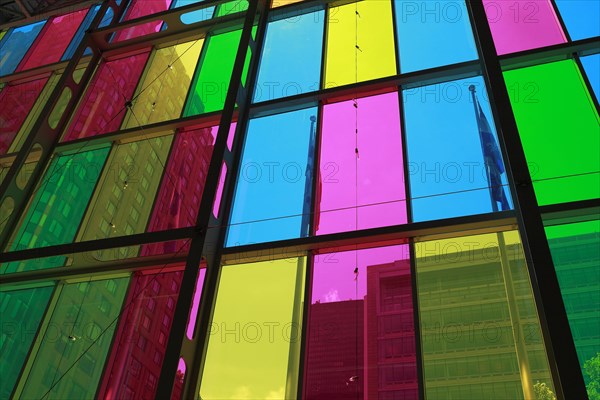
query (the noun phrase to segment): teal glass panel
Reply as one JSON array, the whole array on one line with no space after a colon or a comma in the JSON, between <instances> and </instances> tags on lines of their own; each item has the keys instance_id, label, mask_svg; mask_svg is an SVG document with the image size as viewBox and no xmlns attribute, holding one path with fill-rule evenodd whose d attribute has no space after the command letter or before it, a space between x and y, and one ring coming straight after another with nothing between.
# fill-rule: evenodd
<instances>
[{"instance_id":1,"label":"teal glass panel","mask_svg":"<svg viewBox=\"0 0 600 400\"><path fill-rule=\"evenodd\" d=\"M546 227L546 233L568 318L571 331L590 398L595 399L592 393L594 384L591 364L586 369L586 362L593 363L589 360L595 359L600 363L600 220ZM600 395L600 391L596 391L596 396Z\"/></svg>"},{"instance_id":2,"label":"teal glass panel","mask_svg":"<svg viewBox=\"0 0 600 400\"><path fill-rule=\"evenodd\" d=\"M310 205L311 188L311 178L314 167L314 155L308 151L314 149L314 134L317 108L309 108L250 120L238 175L231 219L227 237L227 246L232 246L302 237L307 235L311 212Z\"/></svg>"},{"instance_id":3,"label":"teal glass panel","mask_svg":"<svg viewBox=\"0 0 600 400\"><path fill-rule=\"evenodd\" d=\"M423 1L419 2L408 0L395 0L396 29L398 41L400 68L401 73L410 72L473 60L478 58L468 13L465 2L461 0Z\"/></svg>"},{"instance_id":4,"label":"teal glass panel","mask_svg":"<svg viewBox=\"0 0 600 400\"><path fill-rule=\"evenodd\" d=\"M263 48L253 102L266 101L318 90L320 86L320 79L324 21L324 11L318 11L286 19L283 19L269 23Z\"/></svg>"},{"instance_id":5,"label":"teal glass panel","mask_svg":"<svg viewBox=\"0 0 600 400\"><path fill-rule=\"evenodd\" d=\"M0 313L1 317L0 334L0 374L1 378L0 399L8 399L11 395L36 334L52 293L54 286L0 292Z\"/></svg>"},{"instance_id":6,"label":"teal glass panel","mask_svg":"<svg viewBox=\"0 0 600 400\"><path fill-rule=\"evenodd\" d=\"M421 221L487 213L511 208L510 195L505 171L483 79L478 76L471 78L404 90L403 97L405 116L405 132L407 144L409 178L412 200L413 221ZM469 86L476 88L477 101L481 108L481 115L476 109ZM488 175L488 164L494 167L497 173ZM507 204L498 201L503 192Z\"/></svg>"},{"instance_id":7,"label":"teal glass panel","mask_svg":"<svg viewBox=\"0 0 600 400\"><path fill-rule=\"evenodd\" d=\"M561 16L567 28L569 35L572 40L578 40L593 37L600 36L600 1L596 0L555 0L556 5Z\"/></svg>"},{"instance_id":8,"label":"teal glass panel","mask_svg":"<svg viewBox=\"0 0 600 400\"><path fill-rule=\"evenodd\" d=\"M30 357L30 372L22 377L23 382L21 398L32 399L62 400L67 399L90 399L94 397L112 341L112 337L128 286L129 278L114 279L69 283L58 288L56 304L50 311L51 315L38 343L39 347Z\"/></svg>"},{"instance_id":9,"label":"teal glass panel","mask_svg":"<svg viewBox=\"0 0 600 400\"><path fill-rule=\"evenodd\" d=\"M600 100L600 54L594 54L596 55L585 56L580 59L583 67L591 86L597 100Z\"/></svg>"},{"instance_id":10,"label":"teal glass panel","mask_svg":"<svg viewBox=\"0 0 600 400\"><path fill-rule=\"evenodd\" d=\"M3 39L0 48L0 76L10 74L14 71L37 37L46 21L42 21L13 29L8 32Z\"/></svg>"},{"instance_id":11,"label":"teal glass panel","mask_svg":"<svg viewBox=\"0 0 600 400\"><path fill-rule=\"evenodd\" d=\"M74 154L58 156L51 164L38 189L10 246L10 250L17 250L35 248L68 243L73 240L103 167L109 151L109 147ZM61 257L7 263L0 266L0 273L7 273L48 268L60 264Z\"/></svg>"}]
</instances>

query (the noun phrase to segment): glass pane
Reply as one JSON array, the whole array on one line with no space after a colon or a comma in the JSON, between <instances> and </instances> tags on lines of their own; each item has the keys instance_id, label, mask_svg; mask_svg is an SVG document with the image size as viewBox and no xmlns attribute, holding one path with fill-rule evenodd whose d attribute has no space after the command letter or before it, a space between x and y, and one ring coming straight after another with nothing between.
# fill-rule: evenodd
<instances>
[{"instance_id":1,"label":"glass pane","mask_svg":"<svg viewBox=\"0 0 600 400\"><path fill-rule=\"evenodd\" d=\"M154 208L147 231L155 231L192 226L196 225L196 220L210 163L218 127L202 128L181 132L176 135L163 179L155 203ZM143 247L142 255L169 253L175 252L181 247L172 242L167 242L170 248L166 249L160 244L148 244Z\"/></svg>"},{"instance_id":2,"label":"glass pane","mask_svg":"<svg viewBox=\"0 0 600 400\"><path fill-rule=\"evenodd\" d=\"M85 218L78 239L82 241L141 233L145 231L155 197L166 162L172 139L172 134L114 146Z\"/></svg>"},{"instance_id":3,"label":"glass pane","mask_svg":"<svg viewBox=\"0 0 600 400\"><path fill-rule=\"evenodd\" d=\"M286 399L295 398L297 388L299 355L301 339L302 311L306 258L302 257L257 263L226 266L222 268L218 292L212 323L200 393L201 398L212 399L235 399L239 398L260 399Z\"/></svg>"},{"instance_id":4,"label":"glass pane","mask_svg":"<svg viewBox=\"0 0 600 400\"><path fill-rule=\"evenodd\" d=\"M319 161L319 190L315 213L315 230L317 234L324 234L407 223L407 219L403 159L398 100L398 92L393 93L357 99L357 109L352 100L324 106Z\"/></svg>"},{"instance_id":5,"label":"glass pane","mask_svg":"<svg viewBox=\"0 0 600 400\"><path fill-rule=\"evenodd\" d=\"M62 57L61 61L69 60L74 54L83 39L86 32L89 28L100 8L101 7L97 5L90 8L70 43Z\"/></svg>"},{"instance_id":6,"label":"glass pane","mask_svg":"<svg viewBox=\"0 0 600 400\"><path fill-rule=\"evenodd\" d=\"M87 9L83 9L69 14L55 17L49 20L41 34L16 70L21 71L53 63L59 61L83 20L87 13Z\"/></svg>"},{"instance_id":7,"label":"glass pane","mask_svg":"<svg viewBox=\"0 0 600 400\"><path fill-rule=\"evenodd\" d=\"M254 97L254 102L271 100L318 90L320 86L321 63L324 21L324 11L318 11L269 23L262 54Z\"/></svg>"},{"instance_id":8,"label":"glass pane","mask_svg":"<svg viewBox=\"0 0 600 400\"><path fill-rule=\"evenodd\" d=\"M233 14L238 13L244 11L248 8L248 0L233 0L222 4L217 7L217 11L215 17L219 17Z\"/></svg>"},{"instance_id":9,"label":"glass pane","mask_svg":"<svg viewBox=\"0 0 600 400\"><path fill-rule=\"evenodd\" d=\"M591 86L596 97L596 99L600 100L600 54L593 55L582 57L580 59Z\"/></svg>"},{"instance_id":10,"label":"glass pane","mask_svg":"<svg viewBox=\"0 0 600 400\"><path fill-rule=\"evenodd\" d=\"M138 79L148 59L149 53L144 52L136 55L120 59L104 62L98 67L74 116L68 130L63 139L65 141L94 136L99 134L117 131L125 114L126 102L132 98Z\"/></svg>"},{"instance_id":11,"label":"glass pane","mask_svg":"<svg viewBox=\"0 0 600 400\"><path fill-rule=\"evenodd\" d=\"M2 40L0 48L0 75L8 75L15 71L15 70L30 47L40 32L46 21L42 21L20 27L11 29Z\"/></svg>"},{"instance_id":12,"label":"glass pane","mask_svg":"<svg viewBox=\"0 0 600 400\"><path fill-rule=\"evenodd\" d=\"M415 338L409 252L408 245L403 245L362 250L320 254L314 257L311 304L309 310L308 339L305 375L305 387L306 399L396 399L410 400L418 398L418 389Z\"/></svg>"},{"instance_id":13,"label":"glass pane","mask_svg":"<svg viewBox=\"0 0 600 400\"><path fill-rule=\"evenodd\" d=\"M2 378L2 385L0 385L0 398L8 399L13 391L34 339L54 288L54 286L10 291L0 291L0 312L2 316L0 351L0 374Z\"/></svg>"},{"instance_id":14,"label":"glass pane","mask_svg":"<svg viewBox=\"0 0 600 400\"><path fill-rule=\"evenodd\" d=\"M130 278L113 279L66 284L57 293L58 298L39 342L39 349L29 357L34 360L29 374L21 379L25 381L21 398L72 399L93 398L96 391L111 344L113 334Z\"/></svg>"},{"instance_id":15,"label":"glass pane","mask_svg":"<svg viewBox=\"0 0 600 400\"><path fill-rule=\"evenodd\" d=\"M0 128L0 155L6 154L14 139L48 80L48 78L43 78L23 83L5 86L0 92Z\"/></svg>"},{"instance_id":16,"label":"glass pane","mask_svg":"<svg viewBox=\"0 0 600 400\"><path fill-rule=\"evenodd\" d=\"M128 294L125 301L125 309L119 320L111 353L108 359L104 377L97 397L105 399L146 399L155 398L158 380L162 365L183 275L182 271L144 275L139 273L134 274ZM177 380L175 385L181 391L181 382Z\"/></svg>"},{"instance_id":17,"label":"glass pane","mask_svg":"<svg viewBox=\"0 0 600 400\"><path fill-rule=\"evenodd\" d=\"M230 224L227 236L227 246L232 246L302 237L307 236L310 219L310 201L304 201L311 196L311 178L314 167L314 157L308 150L314 148L314 135L317 108L310 108L250 120L238 175Z\"/></svg>"},{"instance_id":18,"label":"glass pane","mask_svg":"<svg viewBox=\"0 0 600 400\"><path fill-rule=\"evenodd\" d=\"M407 144L410 188L411 188L413 221L422 221L485 213L512 208L504 166L497 139L484 83L480 76L468 79L404 90L403 95ZM469 89L470 85L476 90L477 104L473 100L473 94Z\"/></svg>"},{"instance_id":19,"label":"glass pane","mask_svg":"<svg viewBox=\"0 0 600 400\"><path fill-rule=\"evenodd\" d=\"M598 150L600 146L600 119L577 66L573 60L563 61L507 71L504 75L514 113L534 184L538 204L542 205L596 198L600 197L600 154Z\"/></svg>"},{"instance_id":20,"label":"glass pane","mask_svg":"<svg viewBox=\"0 0 600 400\"><path fill-rule=\"evenodd\" d=\"M201 59L192 84L191 92L187 100L184 112L184 116L188 116L206 113L220 110L223 108L229 84L242 31L238 30L216 35L208 36L205 40L205 44Z\"/></svg>"},{"instance_id":21,"label":"glass pane","mask_svg":"<svg viewBox=\"0 0 600 400\"><path fill-rule=\"evenodd\" d=\"M133 102L133 107L128 111L123 124L123 128L130 128L177 118L180 116L204 40L199 39L194 41L187 42L157 50L152 54L149 64L139 84Z\"/></svg>"},{"instance_id":22,"label":"glass pane","mask_svg":"<svg viewBox=\"0 0 600 400\"><path fill-rule=\"evenodd\" d=\"M497 53L499 55L538 48L567 42L550 0L519 0L507 1L483 0L487 17L492 33Z\"/></svg>"},{"instance_id":23,"label":"glass pane","mask_svg":"<svg viewBox=\"0 0 600 400\"><path fill-rule=\"evenodd\" d=\"M16 234L12 239L11 250L30 249L73 242L75 236L109 152L109 147L100 149L71 154L61 155L54 159L37 190ZM2 264L0 271L4 273L50 268L64 263L64 257L53 257L52 258Z\"/></svg>"},{"instance_id":24,"label":"glass pane","mask_svg":"<svg viewBox=\"0 0 600 400\"><path fill-rule=\"evenodd\" d=\"M406 0L395 0L396 25L399 49L400 70L404 73L473 60L478 57L467 9L464 0L446 0L431 2L418 2Z\"/></svg>"},{"instance_id":25,"label":"glass pane","mask_svg":"<svg viewBox=\"0 0 600 400\"><path fill-rule=\"evenodd\" d=\"M327 47L324 88L327 88L365 81L397 74L396 68L391 0L365 1L329 8L327 24ZM358 43L359 49L355 47Z\"/></svg>"},{"instance_id":26,"label":"glass pane","mask_svg":"<svg viewBox=\"0 0 600 400\"><path fill-rule=\"evenodd\" d=\"M124 21L128 21L168 10L172 0L154 0L150 1L144 0L132 0L127 6L125 14L122 19ZM157 20L152 22L140 24L134 27L124 29L116 33L113 40L115 42L122 41L146 35L152 33L160 31L163 23L162 20Z\"/></svg>"},{"instance_id":27,"label":"glass pane","mask_svg":"<svg viewBox=\"0 0 600 400\"><path fill-rule=\"evenodd\" d=\"M600 14L600 2L595 0L554 0L557 6L561 16L566 26L571 39L578 40L598 36L600 36L600 19L596 17Z\"/></svg>"},{"instance_id":28,"label":"glass pane","mask_svg":"<svg viewBox=\"0 0 600 400\"><path fill-rule=\"evenodd\" d=\"M558 279L570 326L590 398L595 398L592 394L595 377L593 371L593 360L600 361L600 286L600 221L592 221L579 223L546 227L546 233Z\"/></svg>"},{"instance_id":29,"label":"glass pane","mask_svg":"<svg viewBox=\"0 0 600 400\"><path fill-rule=\"evenodd\" d=\"M536 399L535 389L544 384L554 391L524 255L518 232L511 232L420 242L415 244L417 279L426 399L478 399L507 400Z\"/></svg>"}]
</instances>

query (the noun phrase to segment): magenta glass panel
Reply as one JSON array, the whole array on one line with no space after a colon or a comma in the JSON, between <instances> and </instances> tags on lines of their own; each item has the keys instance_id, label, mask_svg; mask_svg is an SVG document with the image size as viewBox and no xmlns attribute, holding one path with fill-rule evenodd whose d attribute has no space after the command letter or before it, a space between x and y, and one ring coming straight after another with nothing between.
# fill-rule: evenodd
<instances>
[{"instance_id":1,"label":"magenta glass panel","mask_svg":"<svg viewBox=\"0 0 600 400\"><path fill-rule=\"evenodd\" d=\"M154 0L150 1L146 0L133 0L129 5L122 21L127 21L168 10L172 0ZM161 31L162 20L157 20L125 29L116 33L114 40L116 42L130 39Z\"/></svg>"},{"instance_id":2,"label":"magenta glass panel","mask_svg":"<svg viewBox=\"0 0 600 400\"><path fill-rule=\"evenodd\" d=\"M498 55L533 49L566 42L566 38L559 23L550 0L483 0L484 5Z\"/></svg>"},{"instance_id":3,"label":"magenta glass panel","mask_svg":"<svg viewBox=\"0 0 600 400\"><path fill-rule=\"evenodd\" d=\"M194 336L194 331L198 314L199 305L206 271L206 266L204 265L200 269L196 284L194 295L187 326L186 331L186 335L188 339L192 340Z\"/></svg>"},{"instance_id":4,"label":"magenta glass panel","mask_svg":"<svg viewBox=\"0 0 600 400\"><path fill-rule=\"evenodd\" d=\"M89 9L83 9L72 13L52 18L44 27L40 35L34 43L18 67L17 71L25 70L53 63L58 62L61 58L87 13Z\"/></svg>"},{"instance_id":5,"label":"magenta glass panel","mask_svg":"<svg viewBox=\"0 0 600 400\"><path fill-rule=\"evenodd\" d=\"M14 85L6 85L0 92L0 155L5 154L7 151L30 111L41 92L48 79L44 78L28 82Z\"/></svg>"},{"instance_id":6,"label":"magenta glass panel","mask_svg":"<svg viewBox=\"0 0 600 400\"><path fill-rule=\"evenodd\" d=\"M117 131L125 115L125 105L127 100L131 100L140 76L143 70L149 55L149 51L132 56L102 63L98 68L76 112L63 141L68 141L110 132Z\"/></svg>"},{"instance_id":7,"label":"magenta glass panel","mask_svg":"<svg viewBox=\"0 0 600 400\"><path fill-rule=\"evenodd\" d=\"M195 225L206 180L218 127L207 127L187 131L183 131L176 135L172 151L161 184L147 231L157 231L191 226ZM175 242L166 242L146 245L142 248L142 255L173 253L182 247Z\"/></svg>"},{"instance_id":8,"label":"magenta glass panel","mask_svg":"<svg viewBox=\"0 0 600 400\"><path fill-rule=\"evenodd\" d=\"M407 219L402 147L398 100L398 94L394 92L386 94L358 99L356 109L352 100L324 106L320 150L320 165L315 217L316 234L340 232L406 223ZM358 135L354 134L358 119Z\"/></svg>"},{"instance_id":9,"label":"magenta glass panel","mask_svg":"<svg viewBox=\"0 0 600 400\"><path fill-rule=\"evenodd\" d=\"M171 396L171 400L177 400L181 399L182 394L182 390L185 379L186 369L186 365L184 359L180 358L177 369L176 376L176 382L174 386L173 385L173 390Z\"/></svg>"},{"instance_id":10,"label":"magenta glass panel","mask_svg":"<svg viewBox=\"0 0 600 400\"><path fill-rule=\"evenodd\" d=\"M227 175L227 166L225 162L223 162L219 177L219 181L215 198L213 205L213 213L214 217L218 217L221 203L224 186ZM232 150L233 140L235 136L235 132L237 124L238 123L234 122L230 125L230 129L227 140L227 145L230 152Z\"/></svg>"},{"instance_id":11,"label":"magenta glass panel","mask_svg":"<svg viewBox=\"0 0 600 400\"><path fill-rule=\"evenodd\" d=\"M118 325L111 353L108 359L100 388L97 397L101 399L149 399L154 398L170 331L184 271L148 274L135 273L131 281L130 287Z\"/></svg>"},{"instance_id":12,"label":"magenta glass panel","mask_svg":"<svg viewBox=\"0 0 600 400\"><path fill-rule=\"evenodd\" d=\"M315 400L356 399L399 399L410 400L418 398L417 368L409 253L408 245L393 246L314 255L311 304L309 308L308 341L305 374L305 399Z\"/></svg>"}]
</instances>

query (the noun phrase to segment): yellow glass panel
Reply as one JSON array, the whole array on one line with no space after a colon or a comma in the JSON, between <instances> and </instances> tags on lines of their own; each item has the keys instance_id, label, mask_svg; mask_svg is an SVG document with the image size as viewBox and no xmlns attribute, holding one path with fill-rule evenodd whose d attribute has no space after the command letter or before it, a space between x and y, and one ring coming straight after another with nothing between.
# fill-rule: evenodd
<instances>
[{"instance_id":1,"label":"yellow glass panel","mask_svg":"<svg viewBox=\"0 0 600 400\"><path fill-rule=\"evenodd\" d=\"M426 399L536 399L535 392L545 386L554 392L552 380L524 254L518 232L512 231L451 239L424 241L415 244L417 279Z\"/></svg>"},{"instance_id":2,"label":"yellow glass panel","mask_svg":"<svg viewBox=\"0 0 600 400\"><path fill-rule=\"evenodd\" d=\"M173 135L166 135L115 146L112 150L82 224L82 228L78 237L78 241L101 239L111 237L130 235L144 232L151 212L157 189L159 185L172 141ZM98 259L112 259L116 257L134 256L130 247L127 254L117 254L112 250L97 254Z\"/></svg>"},{"instance_id":3,"label":"yellow glass panel","mask_svg":"<svg viewBox=\"0 0 600 400\"><path fill-rule=\"evenodd\" d=\"M275 8L280 7L291 4L300 2L305 0L272 0L271 4L271 8Z\"/></svg>"},{"instance_id":4,"label":"yellow glass panel","mask_svg":"<svg viewBox=\"0 0 600 400\"><path fill-rule=\"evenodd\" d=\"M196 40L160 49L153 52L151 59L135 94L132 107L127 113L123 123L123 129L180 118L181 113L204 41L204 39Z\"/></svg>"},{"instance_id":5,"label":"yellow glass panel","mask_svg":"<svg viewBox=\"0 0 600 400\"><path fill-rule=\"evenodd\" d=\"M6 31L0 31L0 40L2 40L2 39L6 33Z\"/></svg>"},{"instance_id":6,"label":"yellow glass panel","mask_svg":"<svg viewBox=\"0 0 600 400\"><path fill-rule=\"evenodd\" d=\"M333 7L329 9L327 25L327 45L325 79L323 84L325 88L333 87L371 80L396 74L396 67L391 0L366 0L359 2L337 7ZM359 50L355 49L358 43ZM359 17L355 14L358 10Z\"/></svg>"},{"instance_id":7,"label":"yellow glass panel","mask_svg":"<svg viewBox=\"0 0 600 400\"><path fill-rule=\"evenodd\" d=\"M297 387L304 280L306 258L302 257L248 264L225 266L222 270L201 387L200 396L205 399L286 399L295 398Z\"/></svg>"}]
</instances>

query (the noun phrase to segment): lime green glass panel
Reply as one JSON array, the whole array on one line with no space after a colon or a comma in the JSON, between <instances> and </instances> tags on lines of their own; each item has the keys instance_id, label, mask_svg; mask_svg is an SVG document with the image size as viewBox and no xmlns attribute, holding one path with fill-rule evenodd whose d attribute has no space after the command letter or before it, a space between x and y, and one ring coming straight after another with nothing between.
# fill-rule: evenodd
<instances>
[{"instance_id":1,"label":"lime green glass panel","mask_svg":"<svg viewBox=\"0 0 600 400\"><path fill-rule=\"evenodd\" d=\"M196 115L220 110L223 108L229 84L242 31L238 30L217 35L209 36L205 41L205 46L187 102L184 112L184 116Z\"/></svg>"},{"instance_id":2,"label":"lime green glass panel","mask_svg":"<svg viewBox=\"0 0 600 400\"><path fill-rule=\"evenodd\" d=\"M327 88L371 80L396 74L396 68L393 25L391 1L387 0L379 1L363 1L332 8L328 11L325 80L322 85ZM361 15L357 19L356 10ZM356 50L357 43L360 49Z\"/></svg>"},{"instance_id":3,"label":"lime green glass panel","mask_svg":"<svg viewBox=\"0 0 600 400\"><path fill-rule=\"evenodd\" d=\"M6 32L6 31L0 31L0 40L3 40L1 39L5 36Z\"/></svg>"},{"instance_id":4,"label":"lime green glass panel","mask_svg":"<svg viewBox=\"0 0 600 400\"><path fill-rule=\"evenodd\" d=\"M129 282L129 278L123 278L66 284L57 290L55 304L48 313L49 317L45 322L43 332L40 332L40 340L35 343L30 360L27 373L23 375L18 391L22 390L21 398L34 399L90 399L94 397L97 387L111 343L117 320Z\"/></svg>"},{"instance_id":5,"label":"lime green glass panel","mask_svg":"<svg viewBox=\"0 0 600 400\"><path fill-rule=\"evenodd\" d=\"M222 270L200 391L201 399L286 399L295 398L297 387L299 354L301 338L302 310L306 257L246 264L225 266Z\"/></svg>"},{"instance_id":6,"label":"lime green glass panel","mask_svg":"<svg viewBox=\"0 0 600 400\"><path fill-rule=\"evenodd\" d=\"M123 125L125 129L179 118L184 104L204 40L200 39L157 50L153 53L145 73L136 91L131 109L127 112Z\"/></svg>"},{"instance_id":7,"label":"lime green glass panel","mask_svg":"<svg viewBox=\"0 0 600 400\"><path fill-rule=\"evenodd\" d=\"M535 386L545 384L554 391L536 309L520 239L517 232L507 232L416 243L416 266L426 399L473 399L504 400L535 399Z\"/></svg>"},{"instance_id":8,"label":"lime green glass panel","mask_svg":"<svg viewBox=\"0 0 600 400\"><path fill-rule=\"evenodd\" d=\"M109 147L72 154L67 154L59 156L53 160L43 178L12 242L9 248L13 250L30 249L73 242L75 236L109 152ZM0 266L1 273L8 273L49 268L62 265L65 257L54 257L7 263Z\"/></svg>"},{"instance_id":9,"label":"lime green glass panel","mask_svg":"<svg viewBox=\"0 0 600 400\"><path fill-rule=\"evenodd\" d=\"M0 399L8 399L16 383L45 311L54 287L46 287L0 292L0 313L1 317L0 348L0 373L2 383L0 387Z\"/></svg>"},{"instance_id":10,"label":"lime green glass panel","mask_svg":"<svg viewBox=\"0 0 600 400\"><path fill-rule=\"evenodd\" d=\"M167 159L173 135L167 135L119 145L113 148L89 209L84 220L78 240L90 240L135 234L144 232L150 215L155 197ZM98 252L98 258L103 259L103 252ZM135 256L130 253L121 256ZM115 254L109 250L107 254Z\"/></svg>"},{"instance_id":11,"label":"lime green glass panel","mask_svg":"<svg viewBox=\"0 0 600 400\"><path fill-rule=\"evenodd\" d=\"M585 362L595 357L599 357L600 351L600 221L590 221L578 223L546 227L546 232L571 330L586 383L590 389L591 377L584 368Z\"/></svg>"},{"instance_id":12,"label":"lime green glass panel","mask_svg":"<svg viewBox=\"0 0 600 400\"><path fill-rule=\"evenodd\" d=\"M219 17L237 13L247 10L248 6L248 0L235 0L220 5L217 7L217 11L215 17Z\"/></svg>"},{"instance_id":13,"label":"lime green glass panel","mask_svg":"<svg viewBox=\"0 0 600 400\"><path fill-rule=\"evenodd\" d=\"M504 74L512 105L534 185L538 204L543 205L596 198L600 196L600 119L577 66L572 59L504 72Z\"/></svg>"}]
</instances>

